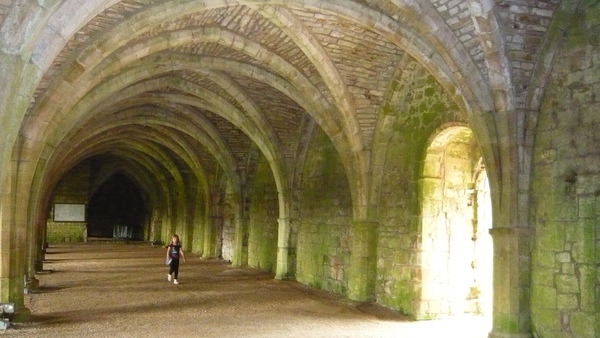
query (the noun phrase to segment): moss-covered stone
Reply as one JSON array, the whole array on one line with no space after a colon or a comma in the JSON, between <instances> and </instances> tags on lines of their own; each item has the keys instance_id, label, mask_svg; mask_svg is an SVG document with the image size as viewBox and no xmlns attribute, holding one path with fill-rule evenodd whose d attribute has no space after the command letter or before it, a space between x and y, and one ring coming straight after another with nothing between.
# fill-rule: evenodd
<instances>
[{"instance_id":1,"label":"moss-covered stone","mask_svg":"<svg viewBox=\"0 0 600 338\"><path fill-rule=\"evenodd\" d=\"M537 246L543 254L542 256L550 252L558 252L563 251L564 247L565 235L565 229L564 222L554 221L548 221L541 226L536 233L536 238ZM555 260L552 254L549 258L553 267Z\"/></svg>"},{"instance_id":2,"label":"moss-covered stone","mask_svg":"<svg viewBox=\"0 0 600 338\"><path fill-rule=\"evenodd\" d=\"M597 29L600 7L597 2L585 2L567 1L562 4L554 19L553 29L549 32L549 36L563 39L567 42L558 52L556 59L565 61L555 63L541 107L534 154L532 196L536 206L532 212L536 230L536 244L533 251L532 322L535 333L540 337L597 337L597 269L595 264L600 261L600 255L596 249L599 219L598 211L600 207L597 196L600 189L596 151L597 147L598 113L599 105L593 83L597 83L599 78L595 63L600 55L600 48L589 43L597 40ZM541 287L552 287L548 280L552 274L552 268L560 268L554 279L555 295ZM553 302L552 298L556 299L556 307L551 309ZM569 263L565 253L571 254ZM548 308L540 308L540 304L545 304Z\"/></svg>"},{"instance_id":3,"label":"moss-covered stone","mask_svg":"<svg viewBox=\"0 0 600 338\"><path fill-rule=\"evenodd\" d=\"M314 134L305 163L305 174L302 188L301 205L302 222L298 228L297 257L297 267L296 280L327 291L345 294L348 292L349 265L352 249L351 214L351 202L348 181L341 160L331 142L320 128Z\"/></svg>"},{"instance_id":4,"label":"moss-covered stone","mask_svg":"<svg viewBox=\"0 0 600 338\"><path fill-rule=\"evenodd\" d=\"M579 306L579 298L577 294L560 294L556 296L556 307L561 309L570 310L574 310L578 308Z\"/></svg>"},{"instance_id":5,"label":"moss-covered stone","mask_svg":"<svg viewBox=\"0 0 600 338\"><path fill-rule=\"evenodd\" d=\"M578 278L574 275L569 275L559 274L555 276L556 287L558 292L562 294L578 294L580 291L580 286Z\"/></svg>"},{"instance_id":6,"label":"moss-covered stone","mask_svg":"<svg viewBox=\"0 0 600 338\"><path fill-rule=\"evenodd\" d=\"M580 302L579 306L582 311L589 312L593 312L597 311L598 304L597 297L597 289L596 276L597 270L596 266L592 264L582 265L578 267L578 271L580 282L581 287L580 288L581 291L580 296Z\"/></svg>"},{"instance_id":7,"label":"moss-covered stone","mask_svg":"<svg viewBox=\"0 0 600 338\"><path fill-rule=\"evenodd\" d=\"M556 298L557 293L555 288L551 286L536 285L532 286L532 306L535 306L536 308L549 309L556 309L557 303L557 296Z\"/></svg>"},{"instance_id":8,"label":"moss-covered stone","mask_svg":"<svg viewBox=\"0 0 600 338\"><path fill-rule=\"evenodd\" d=\"M579 263L591 263L595 261L596 245L595 237L596 227L594 220L585 218L581 220L577 226L571 228L567 228L567 240L572 241L572 255L574 260Z\"/></svg>"},{"instance_id":9,"label":"moss-covered stone","mask_svg":"<svg viewBox=\"0 0 600 338\"><path fill-rule=\"evenodd\" d=\"M559 272L557 268L540 267L536 266L532 272L532 278L535 282L534 286L541 285L539 286L554 287L554 278L555 274Z\"/></svg>"},{"instance_id":10,"label":"moss-covered stone","mask_svg":"<svg viewBox=\"0 0 600 338\"><path fill-rule=\"evenodd\" d=\"M588 338L592 338L597 337L596 332L596 314L592 312L573 312L570 317L570 327L574 337Z\"/></svg>"},{"instance_id":11,"label":"moss-covered stone","mask_svg":"<svg viewBox=\"0 0 600 338\"><path fill-rule=\"evenodd\" d=\"M493 320L493 327L495 331L501 332L509 334L510 333L518 333L520 330L519 320L518 315L512 314L495 314Z\"/></svg>"},{"instance_id":12,"label":"moss-covered stone","mask_svg":"<svg viewBox=\"0 0 600 338\"><path fill-rule=\"evenodd\" d=\"M86 223L70 223L48 222L47 227L47 234L46 238L48 243L80 242L83 242L87 240Z\"/></svg>"},{"instance_id":13,"label":"moss-covered stone","mask_svg":"<svg viewBox=\"0 0 600 338\"><path fill-rule=\"evenodd\" d=\"M274 179L268 163L265 158L261 156L257 164L254 177L250 199L251 201L249 213L248 242L248 265L261 268L270 271L274 271L277 260L278 228L278 194Z\"/></svg>"}]
</instances>

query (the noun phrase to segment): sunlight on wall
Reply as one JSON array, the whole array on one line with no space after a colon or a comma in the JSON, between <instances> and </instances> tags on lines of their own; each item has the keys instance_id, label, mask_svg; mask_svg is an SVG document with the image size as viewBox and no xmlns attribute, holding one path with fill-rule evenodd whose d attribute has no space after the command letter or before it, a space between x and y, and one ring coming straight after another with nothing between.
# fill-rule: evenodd
<instances>
[{"instance_id":1,"label":"sunlight on wall","mask_svg":"<svg viewBox=\"0 0 600 338\"><path fill-rule=\"evenodd\" d=\"M475 242L475 255L476 259L475 278L475 284L480 288L481 294L479 298L480 302L480 310L485 315L491 315L493 306L493 245L492 238L489 231L492 227L492 210L489 183L486 171L483 168L477 177L475 187L476 209L477 239Z\"/></svg>"},{"instance_id":2,"label":"sunlight on wall","mask_svg":"<svg viewBox=\"0 0 600 338\"><path fill-rule=\"evenodd\" d=\"M465 127L450 127L438 134L427 151L423 172L421 191L422 195L421 294L418 317L422 319L434 319L465 314L491 314L492 274L492 241L489 232L491 225L491 205L487 175L471 130Z\"/></svg>"}]
</instances>

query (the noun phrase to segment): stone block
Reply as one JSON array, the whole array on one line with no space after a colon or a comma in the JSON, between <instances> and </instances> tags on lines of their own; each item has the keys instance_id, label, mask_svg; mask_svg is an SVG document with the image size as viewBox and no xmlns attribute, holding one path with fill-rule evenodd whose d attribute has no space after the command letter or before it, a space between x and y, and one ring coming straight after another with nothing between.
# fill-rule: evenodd
<instances>
[{"instance_id":1,"label":"stone block","mask_svg":"<svg viewBox=\"0 0 600 338\"><path fill-rule=\"evenodd\" d=\"M574 260L579 263L592 263L595 259L595 234L596 228L594 220L590 219L584 219L573 229L572 248L572 255Z\"/></svg>"},{"instance_id":2,"label":"stone block","mask_svg":"<svg viewBox=\"0 0 600 338\"><path fill-rule=\"evenodd\" d=\"M494 314L493 325L495 331L502 332L519 332L519 316L515 314Z\"/></svg>"},{"instance_id":3,"label":"stone block","mask_svg":"<svg viewBox=\"0 0 600 338\"><path fill-rule=\"evenodd\" d=\"M579 337L583 338L590 337L588 338L597 337L596 332L596 317L595 313L591 312L573 312L571 314L570 327L574 337Z\"/></svg>"},{"instance_id":4,"label":"stone block","mask_svg":"<svg viewBox=\"0 0 600 338\"><path fill-rule=\"evenodd\" d=\"M547 268L555 269L556 265L556 259L554 255L550 252L543 250L538 246L538 248L532 252L532 261L534 265L542 267Z\"/></svg>"},{"instance_id":5,"label":"stone block","mask_svg":"<svg viewBox=\"0 0 600 338\"><path fill-rule=\"evenodd\" d=\"M559 294L558 296L557 294L556 304L557 308L563 310L574 310L578 308L579 306L579 300L576 294Z\"/></svg>"},{"instance_id":6,"label":"stone block","mask_svg":"<svg viewBox=\"0 0 600 338\"><path fill-rule=\"evenodd\" d=\"M534 266L532 269L532 278L536 285L541 285L550 287L554 287L554 276L558 273L557 269L553 268L548 268L544 267Z\"/></svg>"},{"instance_id":7,"label":"stone block","mask_svg":"<svg viewBox=\"0 0 600 338\"><path fill-rule=\"evenodd\" d=\"M578 106L588 104L594 100L593 91L591 87L587 85L583 85L576 88L572 89L572 98ZM593 77L588 76L588 72L584 70L583 75L583 83L587 79Z\"/></svg>"},{"instance_id":8,"label":"stone block","mask_svg":"<svg viewBox=\"0 0 600 338\"><path fill-rule=\"evenodd\" d=\"M555 255L556 257L556 261L559 263L567 263L571 261L571 254L568 252L560 252Z\"/></svg>"},{"instance_id":9,"label":"stone block","mask_svg":"<svg viewBox=\"0 0 600 338\"><path fill-rule=\"evenodd\" d=\"M565 227L564 222L560 222L548 221L543 226L539 227L536 233L536 239L538 248L543 252L552 251L563 251L564 245L565 231Z\"/></svg>"},{"instance_id":10,"label":"stone block","mask_svg":"<svg viewBox=\"0 0 600 338\"><path fill-rule=\"evenodd\" d=\"M580 218L596 218L596 196L594 196L597 188L595 182L598 181L598 177L594 176L588 176L584 179L587 181L582 184L585 188L578 189L578 193L588 193L591 195L579 196L577 197L578 203L578 210L577 212Z\"/></svg>"},{"instance_id":11,"label":"stone block","mask_svg":"<svg viewBox=\"0 0 600 338\"><path fill-rule=\"evenodd\" d=\"M534 327L534 331L537 331L539 333L544 333L539 335L541 337L551 336L554 337L554 334L560 332L562 328L562 316L560 311L556 309L547 309L533 308L532 315L532 324ZM536 328L542 328L541 331L536 330Z\"/></svg>"},{"instance_id":12,"label":"stone block","mask_svg":"<svg viewBox=\"0 0 600 338\"><path fill-rule=\"evenodd\" d=\"M576 294L580 293L580 286L578 278L574 275L559 274L555 276L555 280L556 284L557 292L563 294Z\"/></svg>"},{"instance_id":13,"label":"stone block","mask_svg":"<svg viewBox=\"0 0 600 338\"><path fill-rule=\"evenodd\" d=\"M561 264L561 271L559 271L563 274L575 274L575 265L571 263L563 263L565 264Z\"/></svg>"},{"instance_id":14,"label":"stone block","mask_svg":"<svg viewBox=\"0 0 600 338\"><path fill-rule=\"evenodd\" d=\"M583 265L579 267L580 282L581 286L580 305L580 309L584 311L593 312L595 311L596 303L596 268L592 265Z\"/></svg>"},{"instance_id":15,"label":"stone block","mask_svg":"<svg viewBox=\"0 0 600 338\"><path fill-rule=\"evenodd\" d=\"M557 309L557 295L555 287L534 284L532 287L532 306L536 308L545 309Z\"/></svg>"},{"instance_id":16,"label":"stone block","mask_svg":"<svg viewBox=\"0 0 600 338\"><path fill-rule=\"evenodd\" d=\"M571 196L574 192L575 184L571 184L566 182L563 184L557 184L553 189L555 192L554 196L558 195L553 206L549 215L550 219L565 220L573 220L578 219L577 215L578 211L577 199L575 199Z\"/></svg>"}]
</instances>

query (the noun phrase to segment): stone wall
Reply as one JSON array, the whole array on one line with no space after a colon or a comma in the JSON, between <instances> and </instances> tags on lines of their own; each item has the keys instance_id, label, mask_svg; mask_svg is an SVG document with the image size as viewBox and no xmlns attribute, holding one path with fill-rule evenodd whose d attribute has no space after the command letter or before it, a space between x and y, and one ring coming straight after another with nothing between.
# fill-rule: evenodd
<instances>
[{"instance_id":1,"label":"stone wall","mask_svg":"<svg viewBox=\"0 0 600 338\"><path fill-rule=\"evenodd\" d=\"M419 309L421 281L420 260L419 254L421 237L421 229L419 191L423 158L429 141L445 124L463 121L456 113L456 108L433 77L410 63L404 67L404 73L395 87L398 93L405 91L404 106L394 106L392 101L387 107L388 113L398 115L385 155L385 163L377 207L380 220L378 243L377 278L375 291L377 302L392 309L421 318L426 317L425 310Z\"/></svg>"},{"instance_id":2,"label":"stone wall","mask_svg":"<svg viewBox=\"0 0 600 338\"><path fill-rule=\"evenodd\" d=\"M417 231L418 227L413 216L417 207L415 202L410 203L412 194L416 198L416 186L406 179L411 176L412 169L407 164L416 162L417 158L409 156L405 149L401 138L394 136L387 156L389 160L386 166L379 207L381 218L379 234L376 297L379 303L407 314L414 314L415 308L413 301L418 298L412 285L417 277L416 262L416 251L419 235Z\"/></svg>"},{"instance_id":3,"label":"stone wall","mask_svg":"<svg viewBox=\"0 0 600 338\"><path fill-rule=\"evenodd\" d=\"M49 221L47 224L47 242L50 243L80 242L87 242L87 236L86 223L76 222L53 222Z\"/></svg>"},{"instance_id":4,"label":"stone wall","mask_svg":"<svg viewBox=\"0 0 600 338\"><path fill-rule=\"evenodd\" d=\"M9 12L13 1L11 0L0 0L0 23L1 25L4 21L5 17Z\"/></svg>"},{"instance_id":5,"label":"stone wall","mask_svg":"<svg viewBox=\"0 0 600 338\"><path fill-rule=\"evenodd\" d=\"M62 178L55 189L50 204L50 210L48 217L46 235L46 239L49 243L70 242L82 242L87 240L87 233L86 229L87 225L85 222L54 222L52 216L52 206L56 203L66 203L87 204L88 200L90 176L90 168L88 162L83 162L73 168L66 174Z\"/></svg>"},{"instance_id":6,"label":"stone wall","mask_svg":"<svg viewBox=\"0 0 600 338\"><path fill-rule=\"evenodd\" d=\"M248 236L248 263L250 266L257 267L270 271L274 271L277 259L278 227L278 194L274 179L268 163L264 156L260 156L254 178L253 187L250 199L250 204Z\"/></svg>"},{"instance_id":7,"label":"stone wall","mask_svg":"<svg viewBox=\"0 0 600 338\"><path fill-rule=\"evenodd\" d=\"M344 295L348 289L347 271L351 252L351 224L352 218L350 194L347 178L339 157L333 145L321 129L317 128L310 145L303 173L302 191L297 250L297 269L296 280L308 285Z\"/></svg>"},{"instance_id":8,"label":"stone wall","mask_svg":"<svg viewBox=\"0 0 600 338\"><path fill-rule=\"evenodd\" d=\"M598 281L600 214L600 133L600 50L598 42L600 8L597 2L583 11L575 14L575 18L562 26L569 27L568 31L561 32L564 37L540 113L534 156L532 195L533 199L532 220L536 233L532 257L532 323L534 334L540 337L597 337L600 333L598 302L598 292L600 285Z\"/></svg>"}]
</instances>

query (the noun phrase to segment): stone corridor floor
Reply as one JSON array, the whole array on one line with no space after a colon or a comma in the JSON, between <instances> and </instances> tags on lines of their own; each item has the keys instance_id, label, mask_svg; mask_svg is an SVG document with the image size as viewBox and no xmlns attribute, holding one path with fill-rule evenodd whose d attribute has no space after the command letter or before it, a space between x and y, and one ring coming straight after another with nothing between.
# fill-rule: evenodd
<instances>
[{"instance_id":1,"label":"stone corridor floor","mask_svg":"<svg viewBox=\"0 0 600 338\"><path fill-rule=\"evenodd\" d=\"M487 337L489 322L485 317L467 317L451 320L414 322L395 312L373 304L359 304L334 295L304 286L298 282L274 280L272 274L258 269L233 267L225 261L205 260L191 254L187 255L188 260L180 269L179 286L166 281L167 268L164 262L165 248L143 244L83 243L74 244L52 245L48 248L43 272L39 273L40 289L27 293L25 303L31 314L28 320L15 323L10 329L0 331L0 335L20 337L189 337L320 337L324 338L341 337L443 337L480 338Z\"/></svg>"}]
</instances>

